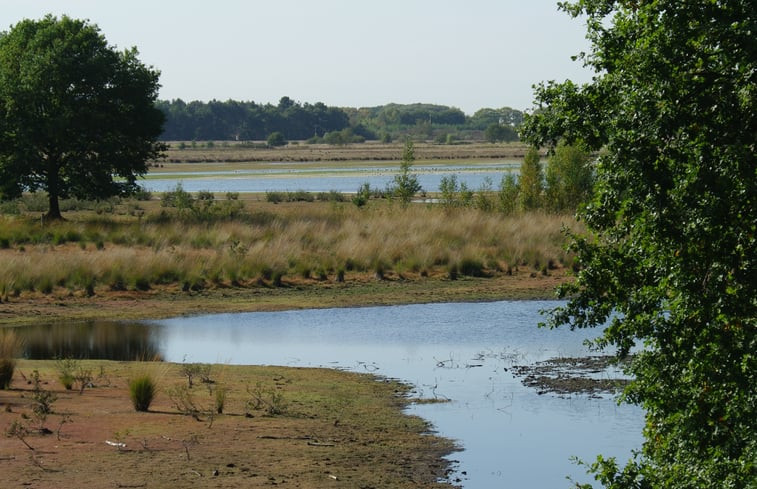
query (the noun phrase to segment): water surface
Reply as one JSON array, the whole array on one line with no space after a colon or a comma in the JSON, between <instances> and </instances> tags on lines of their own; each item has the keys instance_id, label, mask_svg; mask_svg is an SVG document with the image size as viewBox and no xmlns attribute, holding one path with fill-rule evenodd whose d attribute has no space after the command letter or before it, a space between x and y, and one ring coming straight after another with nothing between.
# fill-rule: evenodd
<instances>
[{"instance_id":1,"label":"water surface","mask_svg":"<svg viewBox=\"0 0 757 489\"><path fill-rule=\"evenodd\" d=\"M394 176L398 170L398 165L386 166L343 168L307 168L228 170L182 173L162 172L150 174L148 179L139 183L145 190L157 192L172 191L180 182L185 191L240 192L296 191L321 192L336 191L344 193L355 193L362 184L369 183L372 188L382 190L392 183ZM465 183L470 190L477 190L490 178L493 188L497 188L504 174L514 170L517 165L509 161L492 163L472 163L461 166L420 166L412 168L412 172L416 174L423 189L430 192L438 192L442 178L454 175L459 183Z\"/></svg>"},{"instance_id":2,"label":"water surface","mask_svg":"<svg viewBox=\"0 0 757 489\"><path fill-rule=\"evenodd\" d=\"M581 468L574 466L569 459L576 455L591 462L598 453L625 459L640 445L643 413L633 406L618 406L611 397L597 399L581 396L563 398L524 387L511 373L511 367L557 356L577 356L589 354L581 342L597 332L537 329L541 309L554 307L558 303L547 301L507 301L491 303L438 304L208 315L155 321L120 330L123 335L134 334L168 361L208 362L302 366L323 366L379 374L413 383L418 396L450 400L446 403L417 405L410 410L430 421L441 435L457 440L464 450L450 455L457 462L458 475L464 488L570 487L567 474L582 482L590 481ZM86 333L80 328L76 333L79 338ZM92 329L92 335L107 336L102 333Z\"/></svg>"}]
</instances>

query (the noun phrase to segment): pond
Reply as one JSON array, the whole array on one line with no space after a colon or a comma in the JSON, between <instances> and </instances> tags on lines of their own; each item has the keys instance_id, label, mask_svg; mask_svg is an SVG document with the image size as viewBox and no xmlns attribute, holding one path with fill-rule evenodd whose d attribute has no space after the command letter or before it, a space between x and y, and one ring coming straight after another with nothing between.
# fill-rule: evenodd
<instances>
[{"instance_id":1,"label":"pond","mask_svg":"<svg viewBox=\"0 0 757 489\"><path fill-rule=\"evenodd\" d=\"M169 361L207 362L332 367L398 378L415 385L417 396L450 400L443 403L414 405L409 411L430 421L440 435L457 440L463 450L452 454L460 484L467 489L498 487L569 487L566 475L584 483L591 479L570 460L574 455L591 462L600 453L624 460L640 446L644 412L633 406L618 406L612 397L540 395L535 389L524 387L511 368L558 356L580 356L589 354L581 342L599 332L538 329L539 311L559 304L552 301L506 301L489 303L460 303L207 315L131 324L43 325L26 329L28 356L72 355L132 359L142 347L146 357L158 354ZM117 351L116 344L124 345L124 351Z\"/></svg>"},{"instance_id":2,"label":"pond","mask_svg":"<svg viewBox=\"0 0 757 489\"><path fill-rule=\"evenodd\" d=\"M367 183L374 189L383 190L391 183L399 165L387 166L344 168L302 168L214 171L208 171L185 173L151 173L148 179L139 182L144 189L153 192L164 192L173 190L180 182L184 190L191 192L208 191L220 193L227 192L242 192L295 191L355 193L362 184ZM489 178L493 189L498 188L503 175L518 168L518 162L503 161L495 163L472 163L461 166L423 166L413 167L412 172L416 174L423 189L430 192L438 191L442 178L454 175L459 183L465 183L470 190L478 190Z\"/></svg>"}]
</instances>

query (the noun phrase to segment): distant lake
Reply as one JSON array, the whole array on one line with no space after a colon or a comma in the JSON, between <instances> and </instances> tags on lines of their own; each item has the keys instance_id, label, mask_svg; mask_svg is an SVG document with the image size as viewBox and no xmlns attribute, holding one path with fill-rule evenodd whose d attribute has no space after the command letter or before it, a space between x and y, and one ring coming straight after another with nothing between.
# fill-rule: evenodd
<instances>
[{"instance_id":1,"label":"distant lake","mask_svg":"<svg viewBox=\"0 0 757 489\"><path fill-rule=\"evenodd\" d=\"M417 397L449 399L446 403L415 405L409 411L430 421L440 435L457 440L463 450L452 454L464 489L569 487L566 474L581 482L590 481L582 469L569 462L572 455L590 462L600 453L626 461L632 449L640 449L643 412L637 406L619 405L610 397L540 395L535 389L524 387L512 373L512 367L558 356L581 356L589 354L582 341L600 332L537 329L541 311L560 304L553 301L507 301L487 303L459 303L206 315L127 324L117 322L41 325L20 329L26 336L27 356L46 358L71 355L84 357L126 359L159 355L169 361L341 368L401 379L415 386Z\"/></svg>"},{"instance_id":2,"label":"distant lake","mask_svg":"<svg viewBox=\"0 0 757 489\"><path fill-rule=\"evenodd\" d=\"M311 167L300 169L292 168L278 169L212 171L203 171L187 173L160 172L150 174L148 179L141 181L140 185L148 191L157 192L172 191L180 182L185 190L191 192L203 191L220 192L251 192L288 191L327 192L332 190L343 193L355 193L361 185L367 182L373 189L385 189L392 181L398 169L398 164L384 166L320 169ZM413 167L412 172L416 174L424 190L431 192L438 192L442 178L454 175L459 183L464 183L472 190L477 190L489 179L494 190L498 188L503 175L519 168L519 162L511 161L501 161L488 163L475 163L453 166L434 166L430 165Z\"/></svg>"}]
</instances>

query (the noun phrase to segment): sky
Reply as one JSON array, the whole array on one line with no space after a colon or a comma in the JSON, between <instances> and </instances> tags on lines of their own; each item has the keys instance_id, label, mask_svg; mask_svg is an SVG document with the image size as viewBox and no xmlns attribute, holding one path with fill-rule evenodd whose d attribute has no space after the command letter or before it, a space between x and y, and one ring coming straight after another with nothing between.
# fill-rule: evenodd
<instances>
[{"instance_id":1,"label":"sky","mask_svg":"<svg viewBox=\"0 0 757 489\"><path fill-rule=\"evenodd\" d=\"M457 107L470 115L480 108L510 107L521 110L532 108L533 84L548 80L585 82L591 79L591 72L570 57L588 49L583 22L557 10L556 0L316 0L182 0L3 0L0 9L0 30L5 31L24 18L39 19L48 14L86 19L98 26L109 43L121 49L137 46L141 61L161 71L160 99L203 100L237 100L276 104L283 95L302 103L317 103L342 107L367 107L395 103L430 103Z\"/></svg>"}]
</instances>

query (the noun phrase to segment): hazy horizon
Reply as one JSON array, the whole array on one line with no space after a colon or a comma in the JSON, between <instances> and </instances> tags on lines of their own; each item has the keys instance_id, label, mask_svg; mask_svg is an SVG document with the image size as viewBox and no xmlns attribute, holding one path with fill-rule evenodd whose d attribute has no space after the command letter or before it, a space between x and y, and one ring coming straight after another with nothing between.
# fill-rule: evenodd
<instances>
[{"instance_id":1,"label":"hazy horizon","mask_svg":"<svg viewBox=\"0 0 757 489\"><path fill-rule=\"evenodd\" d=\"M141 61L162 71L160 99L189 101L234 100L276 104L283 95L302 103L322 102L331 106L362 108L390 104L429 103L459 108L469 115L481 108L510 107L521 110L531 108L533 84L550 79L588 81L592 74L569 58L588 48L583 22L558 11L554 0L538 0L531 2L471 0L464 5L447 0L390 0L360 3L343 0L261 2L232 0L170 2L150 2L139 0L118 4L93 0L69 0L64 3L54 0L5 0L0 20L3 32L25 18L39 19L48 14L86 19L98 25L109 43L119 48L138 47Z\"/></svg>"}]
</instances>

